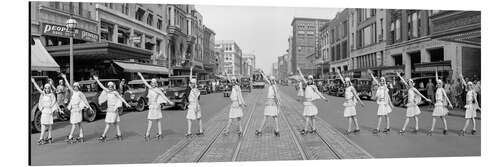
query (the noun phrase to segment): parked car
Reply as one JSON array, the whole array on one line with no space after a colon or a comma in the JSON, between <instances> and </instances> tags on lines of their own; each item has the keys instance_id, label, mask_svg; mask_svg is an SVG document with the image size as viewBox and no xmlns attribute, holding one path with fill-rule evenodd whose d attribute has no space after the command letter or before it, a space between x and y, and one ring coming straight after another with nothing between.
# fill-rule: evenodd
<instances>
[{"instance_id":1,"label":"parked car","mask_svg":"<svg viewBox=\"0 0 500 167\"><path fill-rule=\"evenodd\" d=\"M357 91L358 92L358 96L362 99L366 99L367 100L371 99L373 94L372 95L373 87L372 81L371 79L359 78L354 78L356 79L352 79L352 83Z\"/></svg>"},{"instance_id":2,"label":"parked car","mask_svg":"<svg viewBox=\"0 0 500 167\"><path fill-rule=\"evenodd\" d=\"M335 96L336 96L340 97L344 95L344 84L343 84L341 79L337 78L338 79L334 79L330 87L328 92L329 92L328 94Z\"/></svg>"},{"instance_id":3,"label":"parked car","mask_svg":"<svg viewBox=\"0 0 500 167\"><path fill-rule=\"evenodd\" d=\"M406 88L402 83L398 82L397 83L394 87L393 96L392 94L393 100L393 104L396 106L405 106L406 103L407 105L407 92ZM415 88L423 95L428 98L427 91L425 88L426 83L427 84L429 79L431 79L434 84L435 85L436 85L435 76L426 76L422 77L418 77L412 78L412 79L415 84ZM418 105L424 105L429 104L427 101L423 100L422 99ZM424 87L424 88L419 88L419 84L422 82L424 86Z\"/></svg>"},{"instance_id":4,"label":"parked car","mask_svg":"<svg viewBox=\"0 0 500 167\"><path fill-rule=\"evenodd\" d=\"M209 80L199 80L198 82L198 86L197 84L199 91L200 89L200 94L203 95L209 94L210 90L209 91L210 87L210 83Z\"/></svg>"},{"instance_id":5,"label":"parked car","mask_svg":"<svg viewBox=\"0 0 500 167\"><path fill-rule=\"evenodd\" d=\"M82 114L83 115L83 119L89 122L91 122L95 120L98 115L101 115L106 113L107 105L107 103L103 103L102 105L99 105L98 100L99 95L101 94L103 90L98 86L96 81L94 80L86 80L82 81L79 81L80 87L80 89L82 92L86 97L91 107L95 112L93 112L89 109L85 110ZM116 85L120 84L119 83L119 79L101 79L99 80L103 83L112 82ZM120 115L123 113L123 107L120 107L118 111Z\"/></svg>"},{"instance_id":6,"label":"parked car","mask_svg":"<svg viewBox=\"0 0 500 167\"><path fill-rule=\"evenodd\" d=\"M242 92L244 90L245 90L249 92L253 91L252 90L252 85L251 78L249 77L242 77L240 83Z\"/></svg>"},{"instance_id":7,"label":"parked car","mask_svg":"<svg viewBox=\"0 0 500 167\"><path fill-rule=\"evenodd\" d=\"M147 106L148 102L147 95L148 89L144 84L142 80L132 80L127 83L128 90L124 93L123 97L127 103L128 103L138 111L141 112L145 110ZM147 80L148 83L151 80Z\"/></svg>"},{"instance_id":8,"label":"parked car","mask_svg":"<svg viewBox=\"0 0 500 167\"><path fill-rule=\"evenodd\" d=\"M169 85L164 91L165 95L175 104L173 105L178 107L182 110L186 110L188 105L185 96L188 85L189 75L179 75L177 76L171 76L169 79Z\"/></svg>"}]
</instances>

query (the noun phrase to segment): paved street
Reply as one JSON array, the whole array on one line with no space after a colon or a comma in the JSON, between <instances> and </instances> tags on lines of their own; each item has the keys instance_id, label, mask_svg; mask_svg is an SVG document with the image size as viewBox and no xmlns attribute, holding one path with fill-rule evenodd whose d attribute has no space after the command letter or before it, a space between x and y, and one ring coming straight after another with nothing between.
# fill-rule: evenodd
<instances>
[{"instance_id":1,"label":"paved street","mask_svg":"<svg viewBox=\"0 0 500 167\"><path fill-rule=\"evenodd\" d=\"M63 141L71 126L66 122L57 122L53 134L55 144L39 146L35 144L39 136L38 132L31 135L31 158L33 165L70 164L101 164L124 163L203 162L238 161L273 160L330 159L415 157L444 156L480 156L480 135L457 136L457 130L463 126L463 118L455 116L448 117L450 133L446 136L441 134L441 124L437 123L438 131L432 136L426 136L422 130L430 128L431 118L431 113L424 110L421 116L420 134L407 133L404 137L398 134L404 120L404 108L396 108L391 114L391 133L377 136L372 134L371 130L376 126L376 106L374 102L366 101L367 107L358 109L361 134L345 136L347 121L343 116L343 98L328 96L329 102L319 101L315 102L320 110L319 119L317 123L318 135L309 134L304 136L297 131L304 126L304 120L301 115L303 107L295 98L296 91L292 86L280 87L280 92L283 104L280 112L279 122L281 137L275 137L272 133L273 122L268 122L262 136L255 136L254 133L263 117L263 96L265 92L263 89L255 89L250 93L243 93L248 105L245 109L242 124L244 129L242 137L236 136L236 124L233 123L230 134L226 136L221 133L227 122L229 99L224 97L219 93L201 96L201 102L206 135L189 138L184 137L186 127L185 112L177 110L163 110L167 118L166 124L163 129L164 139L159 141L144 142L142 137L146 127L145 118L148 112L127 112L121 116L121 126L124 140L120 142L112 140L106 143L99 143L95 140L102 132L104 125L103 119L90 123L84 124L86 142L82 144L67 144ZM108 137L115 135L115 129L110 129ZM196 123L192 132L198 131ZM156 129L152 128L152 134L156 134ZM414 124L409 124L412 130Z\"/></svg>"}]
</instances>

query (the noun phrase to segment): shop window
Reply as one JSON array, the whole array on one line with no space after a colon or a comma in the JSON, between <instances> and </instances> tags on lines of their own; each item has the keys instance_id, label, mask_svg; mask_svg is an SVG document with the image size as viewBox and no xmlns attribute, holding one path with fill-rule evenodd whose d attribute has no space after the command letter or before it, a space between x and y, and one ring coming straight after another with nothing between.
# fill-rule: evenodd
<instances>
[{"instance_id":1,"label":"shop window","mask_svg":"<svg viewBox=\"0 0 500 167\"><path fill-rule=\"evenodd\" d=\"M403 65L402 54L398 54L400 55L393 55L392 57L394 61L394 65L397 66Z\"/></svg>"},{"instance_id":2,"label":"shop window","mask_svg":"<svg viewBox=\"0 0 500 167\"><path fill-rule=\"evenodd\" d=\"M415 66L414 65L418 63L421 63L421 56L420 51L419 51L412 53L408 53L408 55L410 58L411 63L410 61L411 69L414 70L415 68Z\"/></svg>"},{"instance_id":3,"label":"shop window","mask_svg":"<svg viewBox=\"0 0 500 167\"><path fill-rule=\"evenodd\" d=\"M444 61L444 50L443 48L440 48L436 49L428 50L430 58L431 63L432 62L435 62Z\"/></svg>"}]
</instances>

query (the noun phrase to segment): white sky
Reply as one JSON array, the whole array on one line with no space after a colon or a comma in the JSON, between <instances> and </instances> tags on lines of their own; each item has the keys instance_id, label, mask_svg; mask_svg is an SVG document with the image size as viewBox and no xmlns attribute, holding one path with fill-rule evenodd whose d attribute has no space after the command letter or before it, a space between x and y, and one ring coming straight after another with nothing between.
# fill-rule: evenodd
<instances>
[{"instance_id":1,"label":"white sky","mask_svg":"<svg viewBox=\"0 0 500 167\"><path fill-rule=\"evenodd\" d=\"M315 18L332 19L338 11L343 10L339 8L326 8L268 7L240 6L224 6L202 5L196 5L196 9L203 15L203 24L213 30L216 33L215 40L235 40L242 50L243 53L254 53L256 56L256 67L263 69L266 73L270 74L273 62L277 62L277 57L285 54L288 47L288 38L292 33L291 21L293 20L293 17L306 17Z\"/></svg>"}]
</instances>

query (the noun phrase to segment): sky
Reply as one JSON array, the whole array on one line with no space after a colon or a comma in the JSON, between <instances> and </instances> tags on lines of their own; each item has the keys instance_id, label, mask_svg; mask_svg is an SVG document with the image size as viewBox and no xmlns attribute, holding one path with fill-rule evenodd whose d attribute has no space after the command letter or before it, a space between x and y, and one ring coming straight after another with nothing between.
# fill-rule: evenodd
<instances>
[{"instance_id":1,"label":"sky","mask_svg":"<svg viewBox=\"0 0 500 167\"><path fill-rule=\"evenodd\" d=\"M302 17L328 19L332 19L336 13L343 9L337 8L321 8L273 7L239 6L225 6L203 5L196 5L195 8L203 15L203 24L210 28L216 33L215 40L235 40L244 53L252 53L256 55L256 68L262 68L266 73L270 74L273 62L277 62L277 57L285 54L288 47L288 37L292 35L292 30L291 23L294 17Z\"/></svg>"}]
</instances>

